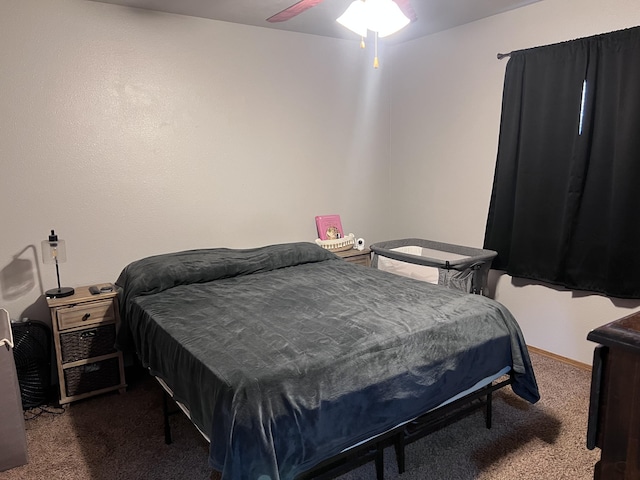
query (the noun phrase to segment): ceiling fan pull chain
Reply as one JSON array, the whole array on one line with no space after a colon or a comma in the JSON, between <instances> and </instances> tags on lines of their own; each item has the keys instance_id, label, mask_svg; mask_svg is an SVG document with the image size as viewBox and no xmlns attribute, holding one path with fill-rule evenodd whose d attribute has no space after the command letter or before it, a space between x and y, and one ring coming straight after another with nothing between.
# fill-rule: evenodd
<instances>
[{"instance_id":1,"label":"ceiling fan pull chain","mask_svg":"<svg viewBox=\"0 0 640 480\"><path fill-rule=\"evenodd\" d=\"M374 58L373 67L377 69L379 67L378 54L378 33L376 30L374 40L374 50L375 50L374 54Z\"/></svg>"}]
</instances>

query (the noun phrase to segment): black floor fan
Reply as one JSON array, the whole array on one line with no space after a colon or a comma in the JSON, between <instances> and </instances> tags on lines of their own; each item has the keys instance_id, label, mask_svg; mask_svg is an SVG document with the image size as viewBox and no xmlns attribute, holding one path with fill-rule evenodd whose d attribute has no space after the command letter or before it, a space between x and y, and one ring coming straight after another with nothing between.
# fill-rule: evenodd
<instances>
[{"instance_id":1,"label":"black floor fan","mask_svg":"<svg viewBox=\"0 0 640 480\"><path fill-rule=\"evenodd\" d=\"M51 375L51 335L50 328L45 323L33 320L11 323L14 341L13 351L21 397L24 410L35 408L47 403L50 391Z\"/></svg>"}]
</instances>

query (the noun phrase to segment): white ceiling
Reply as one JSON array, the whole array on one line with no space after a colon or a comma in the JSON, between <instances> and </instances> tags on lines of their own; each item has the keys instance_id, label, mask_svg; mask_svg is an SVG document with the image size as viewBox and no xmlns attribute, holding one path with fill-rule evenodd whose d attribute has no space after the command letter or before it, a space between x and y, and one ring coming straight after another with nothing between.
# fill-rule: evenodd
<instances>
[{"instance_id":1,"label":"white ceiling","mask_svg":"<svg viewBox=\"0 0 640 480\"><path fill-rule=\"evenodd\" d=\"M344 12L352 0L324 0L318 5L285 22L269 23L266 19L294 4L298 0L93 0L114 4L145 9L212 19L229 22L331 37L350 39L358 39L356 35L338 24L335 19ZM412 0L412 5L418 19L399 32L384 39L388 43L398 43L423 36L534 3L541 0Z\"/></svg>"}]
</instances>

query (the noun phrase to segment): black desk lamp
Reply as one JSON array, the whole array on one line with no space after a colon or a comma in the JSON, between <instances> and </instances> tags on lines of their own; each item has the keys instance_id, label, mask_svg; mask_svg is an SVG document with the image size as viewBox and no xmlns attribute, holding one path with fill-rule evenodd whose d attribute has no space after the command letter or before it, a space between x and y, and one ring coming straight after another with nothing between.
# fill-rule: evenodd
<instances>
[{"instance_id":1,"label":"black desk lamp","mask_svg":"<svg viewBox=\"0 0 640 480\"><path fill-rule=\"evenodd\" d=\"M70 287L60 287L59 263L64 263L66 260L66 255L65 240L59 240L53 229L50 234L48 239L41 242L42 249L43 263L48 264L55 263L57 280L58 287L45 292L46 297L53 298L67 297L74 294L74 289Z\"/></svg>"}]
</instances>

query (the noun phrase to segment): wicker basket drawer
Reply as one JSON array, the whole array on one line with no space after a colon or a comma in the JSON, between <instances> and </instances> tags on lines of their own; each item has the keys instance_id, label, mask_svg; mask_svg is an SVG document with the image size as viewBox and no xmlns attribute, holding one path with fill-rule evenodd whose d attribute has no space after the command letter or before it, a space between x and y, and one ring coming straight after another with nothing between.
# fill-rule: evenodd
<instances>
[{"instance_id":1,"label":"wicker basket drawer","mask_svg":"<svg viewBox=\"0 0 640 480\"><path fill-rule=\"evenodd\" d=\"M114 302L110 299L103 301L74 305L70 307L62 308L58 309L57 316L59 329L62 330L74 327L109 322L115 322L115 315Z\"/></svg>"},{"instance_id":2,"label":"wicker basket drawer","mask_svg":"<svg viewBox=\"0 0 640 480\"><path fill-rule=\"evenodd\" d=\"M79 360L95 357L112 353L116 351L114 347L116 334L115 329L115 325L112 324L89 329L60 334L60 340L62 363L67 363Z\"/></svg>"},{"instance_id":3,"label":"wicker basket drawer","mask_svg":"<svg viewBox=\"0 0 640 480\"><path fill-rule=\"evenodd\" d=\"M116 357L109 359L66 369L64 372L66 391L67 396L72 396L119 385L120 383L119 359Z\"/></svg>"}]
</instances>

